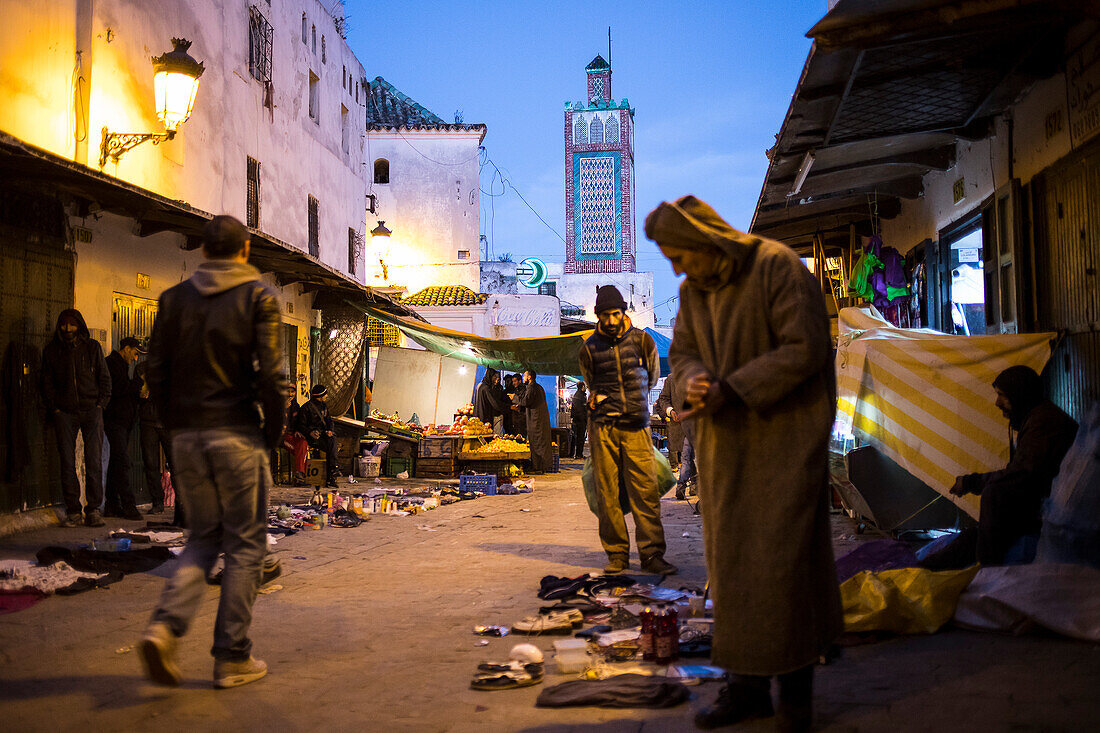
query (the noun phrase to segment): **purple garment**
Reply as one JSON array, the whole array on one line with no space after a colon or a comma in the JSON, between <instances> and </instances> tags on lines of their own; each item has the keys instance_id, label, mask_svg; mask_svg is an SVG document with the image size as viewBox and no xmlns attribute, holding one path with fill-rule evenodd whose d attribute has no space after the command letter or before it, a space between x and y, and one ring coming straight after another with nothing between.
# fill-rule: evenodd
<instances>
[{"instance_id":1,"label":"purple garment","mask_svg":"<svg viewBox=\"0 0 1100 733\"><path fill-rule=\"evenodd\" d=\"M864 543L836 561L838 581L842 582L864 570L875 572L884 570L916 566L918 561L916 556L907 544L894 540L887 539Z\"/></svg>"},{"instance_id":2,"label":"purple garment","mask_svg":"<svg viewBox=\"0 0 1100 733\"><path fill-rule=\"evenodd\" d=\"M889 303L886 279L884 270L879 270L872 273L868 279L868 282L872 289L874 294L872 301L873 305L881 312Z\"/></svg>"},{"instance_id":3,"label":"purple garment","mask_svg":"<svg viewBox=\"0 0 1100 733\"><path fill-rule=\"evenodd\" d=\"M892 247L884 247L881 251L881 258L884 264L886 285L896 288L903 288L907 286L907 282L904 267L904 258L896 248Z\"/></svg>"}]
</instances>

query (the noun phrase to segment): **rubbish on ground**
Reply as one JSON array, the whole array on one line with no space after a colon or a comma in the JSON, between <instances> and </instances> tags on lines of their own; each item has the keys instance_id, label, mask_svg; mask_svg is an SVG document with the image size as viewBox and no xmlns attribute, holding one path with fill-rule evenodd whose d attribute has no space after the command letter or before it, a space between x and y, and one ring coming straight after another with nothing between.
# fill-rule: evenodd
<instances>
[{"instance_id":1,"label":"rubbish on ground","mask_svg":"<svg viewBox=\"0 0 1100 733\"><path fill-rule=\"evenodd\" d=\"M723 679L726 675L725 671L721 668L708 665L672 665L667 668L666 676L671 678L686 679L692 678L699 679Z\"/></svg>"},{"instance_id":2,"label":"rubbish on ground","mask_svg":"<svg viewBox=\"0 0 1100 733\"><path fill-rule=\"evenodd\" d=\"M119 648L114 652L117 654L125 654L130 652L134 648L131 646L124 646Z\"/></svg>"},{"instance_id":3,"label":"rubbish on ground","mask_svg":"<svg viewBox=\"0 0 1100 733\"><path fill-rule=\"evenodd\" d=\"M581 639L568 639L554 641L555 661L560 672L565 673L579 672L585 668L589 661L587 641Z\"/></svg>"},{"instance_id":4,"label":"rubbish on ground","mask_svg":"<svg viewBox=\"0 0 1100 733\"><path fill-rule=\"evenodd\" d=\"M485 636L502 637L507 635L510 633L510 629L505 626L478 625L474 627L473 632L478 635Z\"/></svg>"},{"instance_id":5,"label":"rubbish on ground","mask_svg":"<svg viewBox=\"0 0 1100 733\"><path fill-rule=\"evenodd\" d=\"M518 661L527 664L544 662L544 656L542 651L537 647L529 643L520 643L513 646L509 655L509 659L513 661Z\"/></svg>"},{"instance_id":6,"label":"rubbish on ground","mask_svg":"<svg viewBox=\"0 0 1100 733\"><path fill-rule=\"evenodd\" d=\"M274 585L270 585L259 589L257 593L264 594L269 594L274 593L283 589L283 585L276 584Z\"/></svg>"},{"instance_id":7,"label":"rubbish on ground","mask_svg":"<svg viewBox=\"0 0 1100 733\"><path fill-rule=\"evenodd\" d=\"M490 643L489 642L488 640L478 640L475 645L478 646L486 646Z\"/></svg>"}]
</instances>

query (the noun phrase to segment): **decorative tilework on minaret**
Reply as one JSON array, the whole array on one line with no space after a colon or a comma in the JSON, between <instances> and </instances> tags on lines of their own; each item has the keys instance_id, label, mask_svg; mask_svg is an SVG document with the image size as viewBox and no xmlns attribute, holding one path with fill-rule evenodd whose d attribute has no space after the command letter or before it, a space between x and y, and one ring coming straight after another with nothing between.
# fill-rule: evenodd
<instances>
[{"instance_id":1,"label":"decorative tilework on minaret","mask_svg":"<svg viewBox=\"0 0 1100 733\"><path fill-rule=\"evenodd\" d=\"M626 99L617 102L611 98L611 66L598 54L586 68L588 102L565 102L564 133L566 169L566 248L565 273L636 272L634 223L633 110Z\"/></svg>"}]
</instances>

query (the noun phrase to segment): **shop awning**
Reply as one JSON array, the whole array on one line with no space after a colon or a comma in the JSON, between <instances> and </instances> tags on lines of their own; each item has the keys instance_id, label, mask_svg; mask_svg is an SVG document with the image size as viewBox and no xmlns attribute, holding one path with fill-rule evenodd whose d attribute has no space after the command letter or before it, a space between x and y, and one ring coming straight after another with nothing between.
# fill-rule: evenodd
<instances>
[{"instance_id":1,"label":"shop awning","mask_svg":"<svg viewBox=\"0 0 1100 733\"><path fill-rule=\"evenodd\" d=\"M824 245L847 249L852 226L863 236L873 235L878 219L891 219L899 214L901 201L923 195L923 177L931 171L946 171L955 164L955 141L982 139L989 134L991 120L1006 109L1026 86L1057 72L1064 54L1066 30L1086 16L1097 14L1098 2L1043 0L841 0L807 33L814 41L776 141L750 228L751 232L777 239L805 252L815 238Z\"/></svg>"},{"instance_id":2,"label":"shop awning","mask_svg":"<svg viewBox=\"0 0 1100 733\"><path fill-rule=\"evenodd\" d=\"M31 145L0 130L0 178L7 184L38 191L50 196L69 195L89 212L101 210L132 218L137 222L139 235L144 237L169 230L184 235L189 249L201 247L201 231L213 215L181 201L173 200ZM325 298L336 296L362 306L368 304L414 318L418 317L412 310L367 287L305 252L258 229L251 229L251 263L263 272L273 273L280 286L299 282L304 292L319 291L317 307L322 307Z\"/></svg>"},{"instance_id":3,"label":"shop awning","mask_svg":"<svg viewBox=\"0 0 1100 733\"><path fill-rule=\"evenodd\" d=\"M1008 425L997 406L992 381L1003 369L1023 364L1041 373L1051 354L1053 333L969 336L946 335L929 329L900 329L894 327L869 306L865 309L845 308L839 313L840 329L836 360L838 397L837 418L865 440L976 519L980 502L976 496L956 497L948 493L958 475L1003 469L1009 458Z\"/></svg>"},{"instance_id":4,"label":"shop awning","mask_svg":"<svg viewBox=\"0 0 1100 733\"><path fill-rule=\"evenodd\" d=\"M579 375L578 351L592 330L554 336L512 339L493 339L443 328L392 313L378 306L369 305L364 309L367 314L399 329L407 336L428 350L467 362L496 369L516 372L528 368L541 375Z\"/></svg>"}]
</instances>

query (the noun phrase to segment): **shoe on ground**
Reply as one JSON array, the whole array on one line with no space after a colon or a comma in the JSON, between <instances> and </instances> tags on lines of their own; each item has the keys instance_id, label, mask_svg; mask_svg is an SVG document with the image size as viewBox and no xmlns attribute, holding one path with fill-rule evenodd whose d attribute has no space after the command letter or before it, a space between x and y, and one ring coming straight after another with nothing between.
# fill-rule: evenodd
<instances>
[{"instance_id":1,"label":"shoe on ground","mask_svg":"<svg viewBox=\"0 0 1100 733\"><path fill-rule=\"evenodd\" d=\"M678 569L659 555L655 555L642 561L641 567L644 572L652 574L666 575L672 575L677 573Z\"/></svg>"},{"instance_id":2,"label":"shoe on ground","mask_svg":"<svg viewBox=\"0 0 1100 733\"><path fill-rule=\"evenodd\" d=\"M122 510L118 508L109 506L104 508L102 512L101 516L109 518L121 518L124 516Z\"/></svg>"},{"instance_id":3,"label":"shoe on ground","mask_svg":"<svg viewBox=\"0 0 1100 733\"><path fill-rule=\"evenodd\" d=\"M675 486L675 498L682 501L686 499L686 485L678 482Z\"/></svg>"},{"instance_id":4,"label":"shoe on ground","mask_svg":"<svg viewBox=\"0 0 1100 733\"><path fill-rule=\"evenodd\" d=\"M614 557L610 557L608 563L604 566L603 571L606 574L610 575L619 574L628 569L629 565L628 558L615 556Z\"/></svg>"},{"instance_id":5,"label":"shoe on ground","mask_svg":"<svg viewBox=\"0 0 1100 733\"><path fill-rule=\"evenodd\" d=\"M144 519L144 515L142 515L140 511L136 509L125 511L121 514L121 517L128 520L137 521Z\"/></svg>"},{"instance_id":6,"label":"shoe on ground","mask_svg":"<svg viewBox=\"0 0 1100 733\"><path fill-rule=\"evenodd\" d=\"M696 727L706 730L733 725L739 722L752 719L770 717L774 714L770 693L767 689L760 690L743 685L728 684L719 691L718 697L713 705L697 713L694 720Z\"/></svg>"},{"instance_id":7,"label":"shoe on ground","mask_svg":"<svg viewBox=\"0 0 1100 733\"><path fill-rule=\"evenodd\" d=\"M583 625L583 615L579 610L572 609L561 611L554 611L528 616L512 625L512 632L519 634L568 634Z\"/></svg>"},{"instance_id":8,"label":"shoe on ground","mask_svg":"<svg viewBox=\"0 0 1100 733\"><path fill-rule=\"evenodd\" d=\"M61 527L67 527L69 528L83 526L83 516L80 514L68 514L61 518L59 523Z\"/></svg>"},{"instance_id":9,"label":"shoe on ground","mask_svg":"<svg viewBox=\"0 0 1100 733\"><path fill-rule=\"evenodd\" d=\"M92 510L85 513L84 522L87 527L100 527L106 525L101 514L98 510Z\"/></svg>"},{"instance_id":10,"label":"shoe on ground","mask_svg":"<svg viewBox=\"0 0 1100 733\"><path fill-rule=\"evenodd\" d=\"M214 668L214 683L215 687L222 689L240 686L259 680L267 674L267 664L250 656L248 659L239 661L229 660L216 660Z\"/></svg>"},{"instance_id":11,"label":"shoe on ground","mask_svg":"<svg viewBox=\"0 0 1100 733\"><path fill-rule=\"evenodd\" d=\"M169 686L178 686L181 680L181 674L174 658L178 639L164 622L153 622L147 628L139 644L140 657L144 667L147 678L158 684Z\"/></svg>"},{"instance_id":12,"label":"shoe on ground","mask_svg":"<svg viewBox=\"0 0 1100 733\"><path fill-rule=\"evenodd\" d=\"M278 558L269 555L265 558L260 586L264 585L281 576L282 568Z\"/></svg>"}]
</instances>

